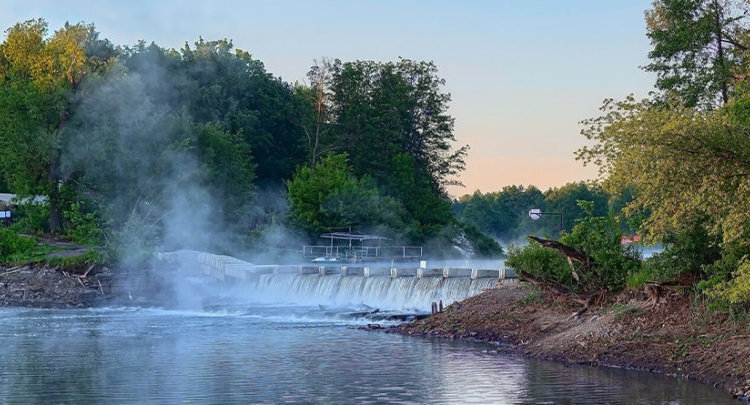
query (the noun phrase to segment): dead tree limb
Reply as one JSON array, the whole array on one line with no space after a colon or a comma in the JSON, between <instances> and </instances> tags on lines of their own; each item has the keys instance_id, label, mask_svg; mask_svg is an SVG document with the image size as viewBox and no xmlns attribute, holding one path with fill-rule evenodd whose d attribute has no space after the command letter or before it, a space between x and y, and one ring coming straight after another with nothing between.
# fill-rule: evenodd
<instances>
[{"instance_id":1,"label":"dead tree limb","mask_svg":"<svg viewBox=\"0 0 750 405\"><path fill-rule=\"evenodd\" d=\"M532 236L528 236L529 239L541 245L541 246L551 248L557 250L569 259L569 261L575 261L588 268L592 266L595 262L587 253L581 250L564 244L558 241L543 239Z\"/></svg>"}]
</instances>

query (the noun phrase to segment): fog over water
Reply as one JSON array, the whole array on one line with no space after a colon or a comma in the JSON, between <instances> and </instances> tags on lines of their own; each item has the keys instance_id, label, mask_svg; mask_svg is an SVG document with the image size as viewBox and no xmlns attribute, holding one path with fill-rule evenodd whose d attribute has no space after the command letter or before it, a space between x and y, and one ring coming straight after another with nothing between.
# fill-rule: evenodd
<instances>
[{"instance_id":1,"label":"fog over water","mask_svg":"<svg viewBox=\"0 0 750 405\"><path fill-rule=\"evenodd\" d=\"M0 308L0 403L255 403L262 404L295 403L348 404L353 403L508 404L531 403L715 404L732 403L726 394L706 386L647 373L544 362L495 353L496 347L400 336L356 329L364 320L314 306L259 305L241 308L231 307L209 311L194 311L131 307L71 310Z\"/></svg>"}]
</instances>

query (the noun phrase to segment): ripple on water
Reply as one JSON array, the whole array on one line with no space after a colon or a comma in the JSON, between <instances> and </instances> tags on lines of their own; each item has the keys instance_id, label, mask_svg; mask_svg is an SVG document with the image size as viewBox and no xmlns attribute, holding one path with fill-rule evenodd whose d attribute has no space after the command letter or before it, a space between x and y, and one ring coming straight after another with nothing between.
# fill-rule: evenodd
<instances>
[{"instance_id":1,"label":"ripple on water","mask_svg":"<svg viewBox=\"0 0 750 405\"><path fill-rule=\"evenodd\" d=\"M187 311L127 307L81 310L0 309L0 403L143 403L428 403L432 404L473 403L669 403L682 404L733 403L726 394L698 384L645 373L543 362L485 352L484 346L421 339L357 330L352 326L358 322L331 318L331 312L309 307L282 307L264 306L211 311Z\"/></svg>"}]
</instances>

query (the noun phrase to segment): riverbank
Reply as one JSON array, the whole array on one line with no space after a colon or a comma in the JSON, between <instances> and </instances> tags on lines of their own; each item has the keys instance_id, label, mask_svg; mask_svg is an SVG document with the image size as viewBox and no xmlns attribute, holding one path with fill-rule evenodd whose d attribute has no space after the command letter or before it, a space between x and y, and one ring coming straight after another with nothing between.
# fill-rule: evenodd
<instances>
[{"instance_id":1,"label":"riverbank","mask_svg":"<svg viewBox=\"0 0 750 405\"><path fill-rule=\"evenodd\" d=\"M673 294L664 302L652 307L647 304L646 297L636 293L619 296L615 303L601 308L593 308L578 317L572 316L581 307L524 284L505 284L482 294L451 305L442 312L428 318L393 327L388 332L416 336L437 337L495 343L500 351L511 351L535 358L572 363L638 369L691 379L721 388L736 398L750 401L750 338L747 314L742 320L725 313L708 313L690 297L682 294Z\"/></svg>"},{"instance_id":2,"label":"riverbank","mask_svg":"<svg viewBox=\"0 0 750 405\"><path fill-rule=\"evenodd\" d=\"M112 297L112 274L107 266L100 266L92 264L83 264L75 266L58 266L47 264L27 264L11 267L0 267L0 306L17 306L51 308L80 307L87 307L99 305L108 302Z\"/></svg>"}]
</instances>

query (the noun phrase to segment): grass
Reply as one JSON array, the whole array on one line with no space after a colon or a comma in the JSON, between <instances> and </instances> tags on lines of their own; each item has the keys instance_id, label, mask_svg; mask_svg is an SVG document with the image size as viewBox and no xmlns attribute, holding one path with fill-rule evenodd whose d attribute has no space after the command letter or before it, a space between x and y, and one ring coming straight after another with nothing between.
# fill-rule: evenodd
<instances>
[{"instance_id":1,"label":"grass","mask_svg":"<svg viewBox=\"0 0 750 405\"><path fill-rule=\"evenodd\" d=\"M517 301L521 305L539 304L543 302L543 295L539 289L533 286L529 286L529 293Z\"/></svg>"},{"instance_id":2,"label":"grass","mask_svg":"<svg viewBox=\"0 0 750 405\"><path fill-rule=\"evenodd\" d=\"M61 248L42 243L38 243L29 251L10 254L5 261L8 265L15 266L29 264L48 265L60 267L67 269L80 267L85 265L96 264L104 264L106 261L104 255L100 252L93 248L88 248L85 253L68 256L58 257L49 256L53 253L63 251Z\"/></svg>"}]
</instances>

